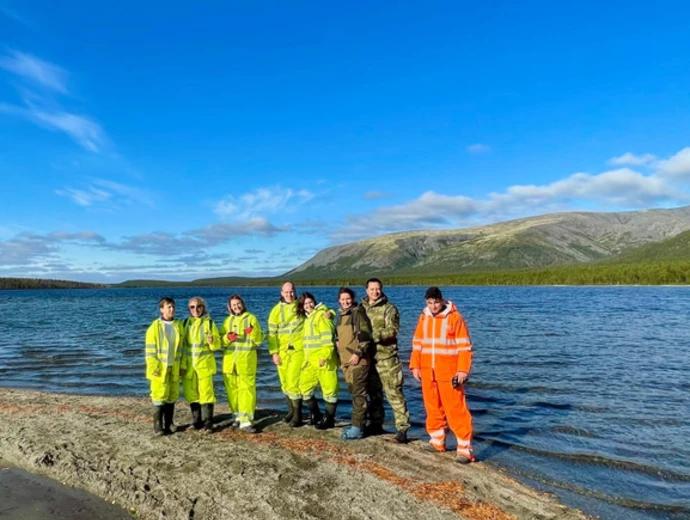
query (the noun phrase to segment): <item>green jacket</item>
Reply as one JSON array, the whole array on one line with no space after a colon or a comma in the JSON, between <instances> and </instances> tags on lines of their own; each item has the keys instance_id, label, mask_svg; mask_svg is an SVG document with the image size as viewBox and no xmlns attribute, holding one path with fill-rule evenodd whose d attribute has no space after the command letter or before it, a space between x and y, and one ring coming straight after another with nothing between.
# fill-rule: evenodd
<instances>
[{"instance_id":1,"label":"green jacket","mask_svg":"<svg viewBox=\"0 0 690 520\"><path fill-rule=\"evenodd\" d=\"M369 305L367 297L362 298L362 306L365 310L372 327L372 336L375 346L375 360L384 360L392 358L398 355L397 337L400 328L399 321L399 313L397 307L389 302L385 294L382 294L378 300Z\"/></svg>"}]
</instances>

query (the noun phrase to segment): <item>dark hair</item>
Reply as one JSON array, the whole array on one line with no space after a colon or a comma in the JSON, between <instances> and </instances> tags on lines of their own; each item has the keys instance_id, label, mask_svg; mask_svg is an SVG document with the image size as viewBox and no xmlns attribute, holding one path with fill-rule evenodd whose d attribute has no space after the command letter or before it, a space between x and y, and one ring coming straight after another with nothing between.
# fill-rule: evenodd
<instances>
[{"instance_id":1,"label":"dark hair","mask_svg":"<svg viewBox=\"0 0 690 520\"><path fill-rule=\"evenodd\" d=\"M307 299L311 299L316 303L316 298L309 292L305 292L300 295L297 304L297 315L303 317L307 315L304 309L304 304Z\"/></svg>"},{"instance_id":2,"label":"dark hair","mask_svg":"<svg viewBox=\"0 0 690 520\"><path fill-rule=\"evenodd\" d=\"M354 291L351 288L342 286L339 290L338 295L338 300L342 294L347 294L354 300L356 299L356 295Z\"/></svg>"},{"instance_id":3,"label":"dark hair","mask_svg":"<svg viewBox=\"0 0 690 520\"><path fill-rule=\"evenodd\" d=\"M383 288L383 284L380 279L373 277L375 278L371 278L366 281L365 286L366 288L371 283L377 283L379 284L381 288Z\"/></svg>"},{"instance_id":4,"label":"dark hair","mask_svg":"<svg viewBox=\"0 0 690 520\"><path fill-rule=\"evenodd\" d=\"M158 305L160 310L165 304L171 304L175 307L175 302L173 298L169 297L163 297L159 300Z\"/></svg>"},{"instance_id":5,"label":"dark hair","mask_svg":"<svg viewBox=\"0 0 690 520\"><path fill-rule=\"evenodd\" d=\"M245 303L243 299L239 294L235 293L228 298L228 306L230 306L232 300L237 300L241 303L243 312L244 311L246 311L246 307Z\"/></svg>"},{"instance_id":6,"label":"dark hair","mask_svg":"<svg viewBox=\"0 0 690 520\"><path fill-rule=\"evenodd\" d=\"M442 292L439 288L435 286L430 286L426 291L425 296L425 300L431 299L438 300L443 300Z\"/></svg>"}]
</instances>

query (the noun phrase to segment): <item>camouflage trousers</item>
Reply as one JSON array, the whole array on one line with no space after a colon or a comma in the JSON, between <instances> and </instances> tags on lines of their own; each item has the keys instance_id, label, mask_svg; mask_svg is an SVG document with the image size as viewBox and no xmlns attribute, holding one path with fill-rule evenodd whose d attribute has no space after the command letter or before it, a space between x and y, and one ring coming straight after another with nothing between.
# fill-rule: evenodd
<instances>
[{"instance_id":1,"label":"camouflage trousers","mask_svg":"<svg viewBox=\"0 0 690 520\"><path fill-rule=\"evenodd\" d=\"M376 361L369 371L367 385L367 392L370 398L368 417L372 424L382 425L385 417L383 397L384 393L393 412L396 429L400 431L407 431L410 426L410 417L403 391L403 367L399 357L395 356L386 360Z\"/></svg>"}]
</instances>

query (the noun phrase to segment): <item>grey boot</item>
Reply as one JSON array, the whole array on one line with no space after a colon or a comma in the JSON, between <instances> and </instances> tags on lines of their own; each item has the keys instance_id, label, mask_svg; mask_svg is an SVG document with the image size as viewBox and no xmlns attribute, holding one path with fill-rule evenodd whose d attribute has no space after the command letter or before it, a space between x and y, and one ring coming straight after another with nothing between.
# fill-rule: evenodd
<instances>
[{"instance_id":1,"label":"grey boot","mask_svg":"<svg viewBox=\"0 0 690 520\"><path fill-rule=\"evenodd\" d=\"M298 427L302 426L302 398L296 399L292 401L293 411L293 415L291 420L289 424L292 427Z\"/></svg>"},{"instance_id":2,"label":"grey boot","mask_svg":"<svg viewBox=\"0 0 690 520\"><path fill-rule=\"evenodd\" d=\"M288 408L288 412L285 416L283 420L287 423L291 423L294 413L293 401L288 397L286 395L286 399Z\"/></svg>"},{"instance_id":3,"label":"grey boot","mask_svg":"<svg viewBox=\"0 0 690 520\"><path fill-rule=\"evenodd\" d=\"M316 426L321 421L322 415L320 411L318 403L315 397L312 396L311 398L307 399L304 403L307 407L310 413L309 417L308 424L312 426Z\"/></svg>"},{"instance_id":4,"label":"grey boot","mask_svg":"<svg viewBox=\"0 0 690 520\"><path fill-rule=\"evenodd\" d=\"M335 417L337 405L336 403L328 403L328 401L325 405L325 413L323 417L320 422L316 425L316 429L323 430L335 427Z\"/></svg>"},{"instance_id":5,"label":"grey boot","mask_svg":"<svg viewBox=\"0 0 690 520\"><path fill-rule=\"evenodd\" d=\"M163 415L163 406L158 405L154 405L153 422L153 427L155 436L160 436L164 435L163 422L162 423Z\"/></svg>"},{"instance_id":6,"label":"grey boot","mask_svg":"<svg viewBox=\"0 0 690 520\"><path fill-rule=\"evenodd\" d=\"M201 410L201 406L198 402L196 403L190 403L190 407L192 416L192 426L199 431L203 426Z\"/></svg>"},{"instance_id":7,"label":"grey boot","mask_svg":"<svg viewBox=\"0 0 690 520\"><path fill-rule=\"evenodd\" d=\"M207 432L213 432L213 418L214 404L210 403L212 404L207 404L201 405L202 409L202 419L204 430Z\"/></svg>"},{"instance_id":8,"label":"grey boot","mask_svg":"<svg viewBox=\"0 0 690 520\"><path fill-rule=\"evenodd\" d=\"M177 426L173 423L174 415L175 403L165 403L163 406L163 429L165 434L168 435L177 432Z\"/></svg>"}]
</instances>

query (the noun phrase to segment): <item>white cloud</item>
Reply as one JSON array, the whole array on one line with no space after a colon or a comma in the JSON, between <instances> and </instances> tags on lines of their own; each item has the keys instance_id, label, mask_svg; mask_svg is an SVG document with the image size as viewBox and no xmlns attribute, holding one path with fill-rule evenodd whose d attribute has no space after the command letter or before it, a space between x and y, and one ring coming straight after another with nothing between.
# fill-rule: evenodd
<instances>
[{"instance_id":1,"label":"white cloud","mask_svg":"<svg viewBox=\"0 0 690 520\"><path fill-rule=\"evenodd\" d=\"M101 244L106 241L103 237L93 232L87 231L78 233L55 232L44 235L32 233L20 233L11 239L0 242L0 266L6 267L11 266L16 266L24 268L37 265L45 261L57 259L61 244L65 243L78 244Z\"/></svg>"},{"instance_id":2,"label":"white cloud","mask_svg":"<svg viewBox=\"0 0 690 520\"><path fill-rule=\"evenodd\" d=\"M471 154L481 154L486 153L492 149L488 145L480 143L477 143L469 145L466 148L467 152Z\"/></svg>"},{"instance_id":3,"label":"white cloud","mask_svg":"<svg viewBox=\"0 0 690 520\"><path fill-rule=\"evenodd\" d=\"M20 52L11 49L8 54L0 55L0 68L18 76L25 80L38 86L64 94L68 93L67 83L68 77L68 73L62 68L38 58L30 54Z\"/></svg>"},{"instance_id":4,"label":"white cloud","mask_svg":"<svg viewBox=\"0 0 690 520\"><path fill-rule=\"evenodd\" d=\"M638 166L645 165L651 163L656 160L656 156L652 154L647 153L642 155L637 155L627 152L620 156L611 158L608 162L612 165L621 166Z\"/></svg>"},{"instance_id":5,"label":"white cloud","mask_svg":"<svg viewBox=\"0 0 690 520\"><path fill-rule=\"evenodd\" d=\"M75 204L85 207L89 207L99 205L104 205L111 209L119 209L124 206L129 206L133 204L145 205L150 207L154 206L151 196L142 190L116 182L103 179L94 179L91 185L83 189L67 188L54 191L57 195L70 198Z\"/></svg>"},{"instance_id":6,"label":"white cloud","mask_svg":"<svg viewBox=\"0 0 690 520\"><path fill-rule=\"evenodd\" d=\"M554 211L575 209L583 204L595 204L607 209L613 206L623 209L647 208L662 205L690 204L690 193L674 183L690 178L690 148L686 148L667 160L651 163L657 170L647 176L629 168L610 170L594 175L586 173L576 173L550 184L538 185L514 185L499 193L491 193L483 198L472 198L461 195L438 194L430 191L423 194L417 199L398 205L382 207L366 214L349 216L346 225L335 229L330 235L334 242L359 239L382 233L419 229L458 228Z\"/></svg>"},{"instance_id":7,"label":"white cloud","mask_svg":"<svg viewBox=\"0 0 690 520\"><path fill-rule=\"evenodd\" d=\"M687 181L690 176L690 147L686 147L670 158L666 160L662 160L658 161L657 165L660 175L680 181Z\"/></svg>"},{"instance_id":8,"label":"white cloud","mask_svg":"<svg viewBox=\"0 0 690 520\"><path fill-rule=\"evenodd\" d=\"M216 204L214 211L218 216L239 219L247 219L262 214L274 214L303 204L314 198L314 194L306 190L293 190L289 188L285 189L278 185L273 187L259 188L251 192L238 196L228 195Z\"/></svg>"}]
</instances>

